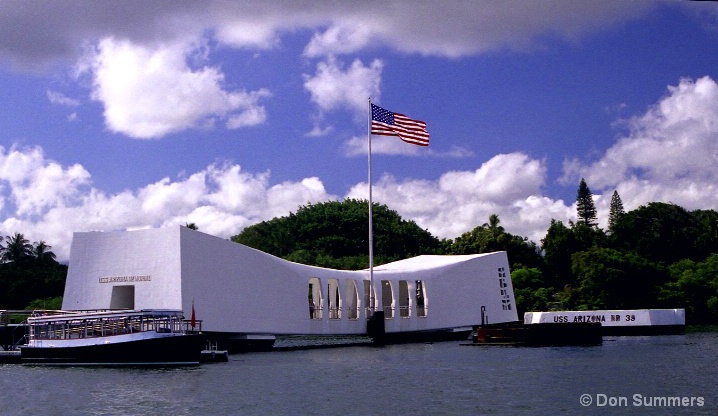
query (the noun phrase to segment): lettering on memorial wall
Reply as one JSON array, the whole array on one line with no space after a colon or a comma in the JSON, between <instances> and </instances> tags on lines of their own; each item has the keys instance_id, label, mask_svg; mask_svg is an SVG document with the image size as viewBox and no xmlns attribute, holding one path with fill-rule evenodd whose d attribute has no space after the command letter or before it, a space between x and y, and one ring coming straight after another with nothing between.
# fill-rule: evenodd
<instances>
[{"instance_id":1,"label":"lettering on memorial wall","mask_svg":"<svg viewBox=\"0 0 718 416\"><path fill-rule=\"evenodd\" d=\"M553 315L553 323L591 323L622 322L632 322L636 321L636 314L627 314L623 315L619 314L591 314L587 315L575 315L572 317L565 315Z\"/></svg>"},{"instance_id":2,"label":"lettering on memorial wall","mask_svg":"<svg viewBox=\"0 0 718 416\"><path fill-rule=\"evenodd\" d=\"M511 300L510 297L509 292L507 288L508 287L505 268L502 267L498 269L499 284L500 290L500 294L502 305L503 310L512 310Z\"/></svg>"},{"instance_id":3,"label":"lettering on memorial wall","mask_svg":"<svg viewBox=\"0 0 718 416\"><path fill-rule=\"evenodd\" d=\"M145 282L153 280L150 275L139 275L137 276L107 276L99 277L99 283L126 283Z\"/></svg>"}]
</instances>

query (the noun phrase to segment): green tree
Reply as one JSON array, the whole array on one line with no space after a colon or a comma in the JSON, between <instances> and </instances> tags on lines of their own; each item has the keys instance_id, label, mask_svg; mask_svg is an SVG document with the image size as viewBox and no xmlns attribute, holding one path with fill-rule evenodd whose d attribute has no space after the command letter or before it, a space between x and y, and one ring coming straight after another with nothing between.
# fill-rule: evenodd
<instances>
[{"instance_id":1,"label":"green tree","mask_svg":"<svg viewBox=\"0 0 718 416\"><path fill-rule=\"evenodd\" d=\"M232 237L233 241L250 246L274 255L306 264L343 269L364 268L368 266L368 201L348 199L344 201L333 201L300 207L297 212L285 217L277 218L245 228L240 234ZM374 204L373 209L374 243L375 265L423 254L432 254L438 251L441 245L438 239L419 227L412 221L403 220L395 211L389 209L386 205Z\"/></svg>"},{"instance_id":2,"label":"green tree","mask_svg":"<svg viewBox=\"0 0 718 416\"><path fill-rule=\"evenodd\" d=\"M718 253L718 213L714 210L697 210L690 213L698 223L699 230L699 234L695 242L696 257L700 259L705 258L714 253Z\"/></svg>"},{"instance_id":3,"label":"green tree","mask_svg":"<svg viewBox=\"0 0 718 416\"><path fill-rule=\"evenodd\" d=\"M33 244L32 255L37 263L44 264L56 264L56 254L49 249L53 248L42 241Z\"/></svg>"},{"instance_id":4,"label":"green tree","mask_svg":"<svg viewBox=\"0 0 718 416\"><path fill-rule=\"evenodd\" d=\"M560 290L566 285L574 283L572 276L571 265L571 256L576 250L575 238L571 228L569 228L560 221L552 219L546 235L541 241L541 248L544 253L544 259L546 267L548 281L555 289Z\"/></svg>"},{"instance_id":5,"label":"green tree","mask_svg":"<svg viewBox=\"0 0 718 416\"><path fill-rule=\"evenodd\" d=\"M548 306L553 300L553 289L546 286L542 273L539 269L522 267L517 269L512 269L511 274L517 311L521 318L524 312L533 311L544 311L548 310Z\"/></svg>"},{"instance_id":6,"label":"green tree","mask_svg":"<svg viewBox=\"0 0 718 416\"><path fill-rule=\"evenodd\" d=\"M704 262L697 262L686 259L672 264L669 268L669 281L660 288L660 299L662 306L670 308L682 307L686 309L686 317L688 323L701 324L718 322L718 254L712 254Z\"/></svg>"},{"instance_id":7,"label":"green tree","mask_svg":"<svg viewBox=\"0 0 718 416\"><path fill-rule=\"evenodd\" d=\"M706 253L698 249L697 245L703 232L701 223L696 217L681 207L674 204L653 202L626 213L620 217L614 226L611 235L612 246L617 249L627 251L634 251L639 255L654 262L668 265L683 259L704 260Z\"/></svg>"},{"instance_id":8,"label":"green tree","mask_svg":"<svg viewBox=\"0 0 718 416\"><path fill-rule=\"evenodd\" d=\"M582 178L579 185L576 202L577 204L577 224L581 224L591 226L597 226L597 213L593 199L593 195L591 192L584 179Z\"/></svg>"},{"instance_id":9,"label":"green tree","mask_svg":"<svg viewBox=\"0 0 718 416\"><path fill-rule=\"evenodd\" d=\"M623 252L608 248L593 247L587 250L573 255L573 272L578 278L581 304L578 309L624 309L647 308L656 307L659 288L665 281L665 273L660 266L633 253Z\"/></svg>"},{"instance_id":10,"label":"green tree","mask_svg":"<svg viewBox=\"0 0 718 416\"><path fill-rule=\"evenodd\" d=\"M40 309L49 310L58 310L62 309L62 296L57 296L55 297L50 297L42 299L36 299L30 302L25 308L27 310L42 310Z\"/></svg>"},{"instance_id":11,"label":"green tree","mask_svg":"<svg viewBox=\"0 0 718 416\"><path fill-rule=\"evenodd\" d=\"M608 229L612 230L620 217L625 213L622 201L617 191L615 189L611 199L610 205L608 225Z\"/></svg>"},{"instance_id":12,"label":"green tree","mask_svg":"<svg viewBox=\"0 0 718 416\"><path fill-rule=\"evenodd\" d=\"M463 234L450 243L444 252L448 254L466 254L485 253L506 250L511 269L526 267L543 268L543 262L536 244L526 238L507 233L501 225L498 215L492 214L489 218L489 222L475 228L471 231Z\"/></svg>"},{"instance_id":13,"label":"green tree","mask_svg":"<svg viewBox=\"0 0 718 416\"><path fill-rule=\"evenodd\" d=\"M560 221L552 220L546 235L542 241L542 247L547 274L550 284L558 291L562 291L567 285L575 286L577 282L572 269L572 256L576 253L584 251L594 247L603 247L606 243L606 235L600 228L583 224L576 224L570 223L570 228L566 226Z\"/></svg>"},{"instance_id":14,"label":"green tree","mask_svg":"<svg viewBox=\"0 0 718 416\"><path fill-rule=\"evenodd\" d=\"M32 261L23 261L19 263L11 262L0 264L0 309L22 309L29 305L34 299L44 299L57 297L63 294L67 272L67 266L53 262L42 264Z\"/></svg>"},{"instance_id":15,"label":"green tree","mask_svg":"<svg viewBox=\"0 0 718 416\"><path fill-rule=\"evenodd\" d=\"M5 239L7 242L5 246L0 249L0 257L4 262L21 263L33 258L33 247L23 234L19 233L16 233L12 236L7 236Z\"/></svg>"}]
</instances>

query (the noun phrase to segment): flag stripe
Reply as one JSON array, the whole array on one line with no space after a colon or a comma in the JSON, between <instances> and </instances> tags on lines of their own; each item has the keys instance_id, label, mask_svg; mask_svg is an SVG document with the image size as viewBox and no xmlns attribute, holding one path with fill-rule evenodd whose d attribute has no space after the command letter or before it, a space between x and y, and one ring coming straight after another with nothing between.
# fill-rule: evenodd
<instances>
[{"instance_id":1,"label":"flag stripe","mask_svg":"<svg viewBox=\"0 0 718 416\"><path fill-rule=\"evenodd\" d=\"M372 104L372 113L371 134L390 136L397 136L402 140L408 143L423 146L428 146L429 142L429 134L426 128L426 123L422 121L412 119L400 113L394 113Z\"/></svg>"}]
</instances>

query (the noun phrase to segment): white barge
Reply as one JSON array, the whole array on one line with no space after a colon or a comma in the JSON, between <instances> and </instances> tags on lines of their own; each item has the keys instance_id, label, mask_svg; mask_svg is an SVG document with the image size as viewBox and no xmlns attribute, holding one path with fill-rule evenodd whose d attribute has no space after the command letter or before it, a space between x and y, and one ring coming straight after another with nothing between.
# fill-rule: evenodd
<instances>
[{"instance_id":1,"label":"white barge","mask_svg":"<svg viewBox=\"0 0 718 416\"><path fill-rule=\"evenodd\" d=\"M529 312L524 313L524 324L550 324L583 323L600 323L603 335L662 335L683 334L685 330L685 309L640 309L638 310L609 310L575 311Z\"/></svg>"},{"instance_id":2,"label":"white barge","mask_svg":"<svg viewBox=\"0 0 718 416\"><path fill-rule=\"evenodd\" d=\"M506 252L451 256L425 255L375 267L372 280L368 270L351 271L320 268L290 262L242 245L183 227L175 227L122 232L90 232L74 234L62 309L73 310L96 309L177 309L189 311L194 307L198 319L203 319L203 332L222 349L233 351L270 347L278 335L366 335L370 316L383 315L381 333L390 342L396 342L445 338L467 338L475 325L518 321Z\"/></svg>"}]
</instances>

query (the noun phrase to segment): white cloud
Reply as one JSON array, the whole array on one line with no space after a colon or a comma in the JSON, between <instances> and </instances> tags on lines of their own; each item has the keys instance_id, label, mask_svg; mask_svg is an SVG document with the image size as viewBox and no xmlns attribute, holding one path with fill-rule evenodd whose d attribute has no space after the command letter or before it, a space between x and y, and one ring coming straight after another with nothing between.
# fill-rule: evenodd
<instances>
[{"instance_id":1,"label":"white cloud","mask_svg":"<svg viewBox=\"0 0 718 416\"><path fill-rule=\"evenodd\" d=\"M396 181L392 176L384 175L372 187L375 202L383 203L396 210L402 217L416 221L419 226L442 238L453 238L486 222L491 214L498 214L503 225L511 233L529 237L538 242L544 236L552 218L567 221L571 216L571 210L561 201L555 201L541 195L541 188L545 183L546 169L544 162L530 159L526 154L514 153L495 156L475 171L457 171L444 173L437 181L417 180ZM362 183L352 187L346 198L368 198L367 183Z\"/></svg>"},{"instance_id":2,"label":"white cloud","mask_svg":"<svg viewBox=\"0 0 718 416\"><path fill-rule=\"evenodd\" d=\"M372 136L372 154L401 155L412 156L428 155L429 149L425 147L408 144L402 141L397 137ZM345 143L344 148L345 155L350 157L355 156L366 156L368 151L367 136L363 137L354 137L350 139Z\"/></svg>"},{"instance_id":3,"label":"white cloud","mask_svg":"<svg viewBox=\"0 0 718 416\"><path fill-rule=\"evenodd\" d=\"M626 209L633 209L643 204L655 201L672 202L689 209L718 208L718 195L716 187L718 180L718 84L708 76L696 80L684 79L676 86L668 87L668 94L644 114L630 120L630 133L621 138L597 160L591 163L584 163L577 159L567 161L564 165L565 174L563 179L576 182L578 177L583 176L594 193L603 195L602 202L606 207L614 190L618 190Z\"/></svg>"},{"instance_id":4,"label":"white cloud","mask_svg":"<svg viewBox=\"0 0 718 416\"><path fill-rule=\"evenodd\" d=\"M7 57L21 67L37 67L78 54L78 44L110 36L131 40L134 44L152 44L160 41L172 43L190 37L198 38L211 33L223 45L235 48L269 49L281 45L281 34L311 29L315 33L305 50L305 55L314 57L351 53L370 47L388 46L407 53L454 57L470 55L503 48L520 49L532 46L537 38L552 36L574 38L638 16L659 3L654 1L630 2L615 0L587 2L560 1L526 2L522 0L429 2L368 0L360 2L298 2L293 0L247 1L210 0L203 2L180 1L170 2L133 2L125 8L110 2L25 2L21 8L14 2L0 2L0 57ZM46 16L62 16L62 19L51 19Z\"/></svg>"},{"instance_id":5,"label":"white cloud","mask_svg":"<svg viewBox=\"0 0 718 416\"><path fill-rule=\"evenodd\" d=\"M0 228L4 234L23 233L32 241L47 241L61 260L67 260L73 231L102 231L135 229L194 223L203 231L226 238L238 233L246 226L296 211L301 205L339 199L326 191L320 178L312 177L275 184L270 184L270 174L243 172L239 166L231 164L214 164L201 171L176 179L164 178L138 189L109 194L92 187L90 174L79 165L64 167L45 157L41 149L0 149L0 205L3 219ZM374 186L375 200L396 209L404 218L413 220L439 237L453 238L487 221L490 214L497 213L508 231L540 240L552 218L567 220L573 208L540 195L540 187L544 184L545 164L522 154L497 155L474 171L448 172L435 181L419 180L398 181L386 174ZM346 196L350 198L366 198L367 185L361 183L354 186Z\"/></svg>"},{"instance_id":6,"label":"white cloud","mask_svg":"<svg viewBox=\"0 0 718 416\"><path fill-rule=\"evenodd\" d=\"M32 241L45 240L62 261L68 259L72 232L95 230L105 231L167 226L194 222L203 231L226 238L238 233L246 226L278 216L286 215L304 205L337 198L327 193L321 181L313 177L271 185L268 172L257 174L242 172L239 166L230 164L214 164L201 171L178 180L165 178L134 191L129 189L111 196L91 186L90 174L80 165L65 167L45 158L41 148L23 149L5 149L0 146L0 205L2 217L0 228L3 234L22 233Z\"/></svg>"},{"instance_id":7,"label":"white cloud","mask_svg":"<svg viewBox=\"0 0 718 416\"><path fill-rule=\"evenodd\" d=\"M312 130L306 133L305 136L310 137L322 137L327 135L334 131L334 127L333 126L329 126L323 127L317 122L318 123L313 126Z\"/></svg>"},{"instance_id":8,"label":"white cloud","mask_svg":"<svg viewBox=\"0 0 718 416\"><path fill-rule=\"evenodd\" d=\"M47 93L48 99L51 103L56 104L72 107L76 107L80 104L79 100L70 98L60 92L48 90Z\"/></svg>"},{"instance_id":9,"label":"white cloud","mask_svg":"<svg viewBox=\"0 0 718 416\"><path fill-rule=\"evenodd\" d=\"M228 129L264 123L266 117L265 109L259 104L259 100L271 94L264 88L253 92L223 90L224 75L218 68L207 66L195 69L188 65L187 60L197 50L190 44L181 43L152 47L133 44L129 41L106 38L99 42L97 52L91 59L91 69L93 77L93 99L103 102L105 121L110 131L122 133L134 138L147 139L157 138L181 130L214 124L216 119L226 119Z\"/></svg>"},{"instance_id":10,"label":"white cloud","mask_svg":"<svg viewBox=\"0 0 718 416\"><path fill-rule=\"evenodd\" d=\"M628 3L619 1L581 2L552 1L548 2L527 2L520 0L512 0L499 2L466 0L440 3L392 2L363 2L361 7L344 6L328 13L327 19L331 22L325 30L317 32L305 49L305 55L313 57L356 52L371 45L387 45L402 52L449 57L467 56L503 48L522 50L534 46L538 37L557 36L571 39L581 34L593 32L625 20L638 16L654 6L654 2L636 2Z\"/></svg>"},{"instance_id":11,"label":"white cloud","mask_svg":"<svg viewBox=\"0 0 718 416\"><path fill-rule=\"evenodd\" d=\"M367 45L371 36L371 32L368 25L353 24L333 25L322 33L315 33L312 39L305 49L305 55L309 57L314 57L350 53L361 49Z\"/></svg>"},{"instance_id":12,"label":"white cloud","mask_svg":"<svg viewBox=\"0 0 718 416\"><path fill-rule=\"evenodd\" d=\"M463 158L473 156L473 151L459 146L451 146L448 151L436 151L431 146L425 147L408 144L402 141L398 137L388 136L372 136L372 154L398 155L409 156L427 156L441 158ZM367 137L353 137L344 143L344 153L346 157L362 156L366 156L368 149Z\"/></svg>"},{"instance_id":13,"label":"white cloud","mask_svg":"<svg viewBox=\"0 0 718 416\"><path fill-rule=\"evenodd\" d=\"M378 98L380 91L381 75L383 64L381 60L376 59L366 66L358 59L354 60L352 64L347 68L333 57L329 57L326 61L318 62L315 76L305 75L304 88L310 92L312 101L316 103L322 111L328 111L340 108L348 108L359 113L367 111L369 97Z\"/></svg>"},{"instance_id":14,"label":"white cloud","mask_svg":"<svg viewBox=\"0 0 718 416\"><path fill-rule=\"evenodd\" d=\"M46 68L58 60L76 60L76 69L90 71L92 78L92 97L103 104L106 127L111 131L142 139L154 139L183 130L224 124L229 130L266 122L268 112L259 102L270 95L267 90L248 91L227 88L220 66L207 64L212 52L220 48L264 50L280 47L283 34L310 31L314 33L304 49L304 56L325 59L319 63L315 74L305 76L305 87L322 112L342 108L363 111L366 97L379 98L383 61L376 60L366 65L356 59L347 69L333 57L386 46L402 52L447 57L460 57L503 48L524 49L547 37L556 36L570 39L640 15L655 3L614 1L590 2L457 1L448 3L399 1L388 3L378 1L325 3L297 2L288 0L236 2L225 0L212 0L202 3L182 1L168 3L134 2L126 8L103 2L30 2L18 8L11 2L0 2L0 59L9 60L22 68ZM72 99L53 93L52 101L71 106ZM90 59L80 57L83 45L94 45ZM326 131L317 125L308 135L319 136ZM60 14L64 19L47 19Z\"/></svg>"},{"instance_id":15,"label":"white cloud","mask_svg":"<svg viewBox=\"0 0 718 416\"><path fill-rule=\"evenodd\" d=\"M9 196L15 203L16 211L19 215L28 216L38 215L50 207L60 205L71 204L74 196L90 183L90 175L83 167L78 164L65 168L54 162L45 160L42 149L37 147L24 150L12 148L7 151L0 145L0 183L5 183L11 192Z\"/></svg>"}]
</instances>

